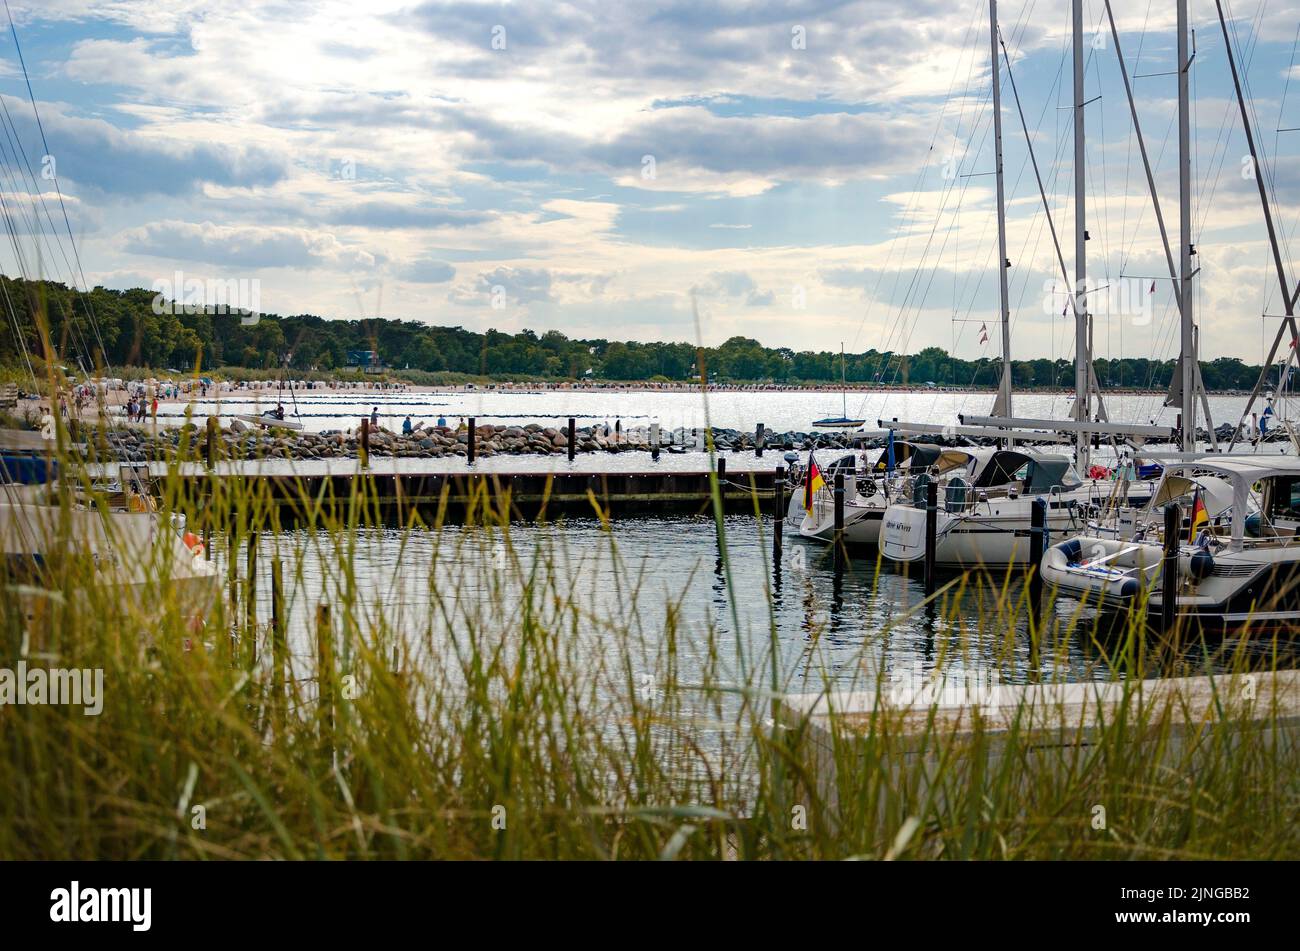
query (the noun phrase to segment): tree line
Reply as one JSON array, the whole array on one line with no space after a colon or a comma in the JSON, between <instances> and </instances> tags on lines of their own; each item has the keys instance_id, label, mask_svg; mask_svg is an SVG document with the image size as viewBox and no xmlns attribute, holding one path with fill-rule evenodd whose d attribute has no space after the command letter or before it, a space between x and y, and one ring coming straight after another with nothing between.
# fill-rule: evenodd
<instances>
[{"instance_id":1,"label":"tree line","mask_svg":"<svg viewBox=\"0 0 1300 951\"><path fill-rule=\"evenodd\" d=\"M848 383L995 388L1001 371L998 359L967 360L930 346L910 355L873 349L841 357L838 352L768 348L751 338L735 336L717 347L703 348L684 342L643 342L571 338L559 331L506 333L490 329L484 332L396 319L329 319L309 314L286 316L263 314L255 323L236 313L212 313L160 300L148 289L78 291L56 282L0 278L1 303L8 311L8 333L0 333L0 366L22 367L30 356L44 358L47 339L56 361L89 373L101 367L142 367L183 371L241 368L250 371L340 371L356 364L358 353L374 352L384 369L504 379L598 379L633 382L697 380L702 364L712 382L834 384L843 377ZM1104 387L1158 389L1168 385L1175 361L1132 357L1095 360L1096 375ZM1012 361L1013 383L1019 388L1070 388L1074 381L1073 361L1043 358ZM1222 357L1202 364L1203 380L1209 390L1250 389L1261 369L1234 358Z\"/></svg>"}]
</instances>

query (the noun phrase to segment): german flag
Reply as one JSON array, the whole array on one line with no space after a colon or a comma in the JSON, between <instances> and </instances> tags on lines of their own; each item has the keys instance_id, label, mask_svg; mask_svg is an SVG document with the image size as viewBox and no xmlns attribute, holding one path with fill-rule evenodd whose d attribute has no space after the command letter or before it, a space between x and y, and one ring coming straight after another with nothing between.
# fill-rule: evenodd
<instances>
[{"instance_id":1,"label":"german flag","mask_svg":"<svg viewBox=\"0 0 1300 951\"><path fill-rule=\"evenodd\" d=\"M805 495L804 506L807 513L811 514L813 510L813 501L816 493L825 486L825 482L811 451L810 452L807 475L805 482Z\"/></svg>"},{"instance_id":2,"label":"german flag","mask_svg":"<svg viewBox=\"0 0 1300 951\"><path fill-rule=\"evenodd\" d=\"M1207 510L1198 487L1195 493L1190 520L1189 543L1194 542L1199 528L1209 522Z\"/></svg>"}]
</instances>

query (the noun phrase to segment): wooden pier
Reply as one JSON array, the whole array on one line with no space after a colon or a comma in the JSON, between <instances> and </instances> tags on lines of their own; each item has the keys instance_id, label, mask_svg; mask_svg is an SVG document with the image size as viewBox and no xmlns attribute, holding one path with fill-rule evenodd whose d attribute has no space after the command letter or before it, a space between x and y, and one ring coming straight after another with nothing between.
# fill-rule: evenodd
<instances>
[{"instance_id":1,"label":"wooden pier","mask_svg":"<svg viewBox=\"0 0 1300 951\"><path fill-rule=\"evenodd\" d=\"M309 461L278 464L259 461L221 463L209 469L199 463L174 466L152 463L149 472L157 482L177 478L186 490L202 495L216 494L219 482L242 495L261 494L285 513L309 500L320 500L325 508L336 509L359 493L385 511L418 509L423 514L441 511L446 519L456 521L471 511L509 512L510 519L531 521L578 515L612 517L665 512L700 515L711 513L713 496L707 457L701 454L692 468L647 468L623 471L513 471L500 465L480 471L461 462L454 471L440 460L422 468L418 459L374 460L364 468L354 460ZM724 512L737 514L770 513L775 492L776 460L770 466L727 472L727 459L718 458L719 491ZM111 478L117 474L104 467L101 477Z\"/></svg>"}]
</instances>

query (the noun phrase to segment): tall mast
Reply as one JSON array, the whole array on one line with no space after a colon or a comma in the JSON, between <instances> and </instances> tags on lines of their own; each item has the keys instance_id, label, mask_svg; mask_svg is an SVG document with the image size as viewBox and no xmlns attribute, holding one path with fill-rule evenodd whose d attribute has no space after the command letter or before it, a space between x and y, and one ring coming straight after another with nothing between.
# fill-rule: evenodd
<instances>
[{"instance_id":1,"label":"tall mast","mask_svg":"<svg viewBox=\"0 0 1300 951\"><path fill-rule=\"evenodd\" d=\"M1009 323L1008 261L1006 247L1006 235L1000 76L998 49L998 33L997 0L989 0L990 21L991 65L998 241L998 247L1002 368L998 394L992 415L1012 416L1012 382Z\"/></svg>"},{"instance_id":2,"label":"tall mast","mask_svg":"<svg viewBox=\"0 0 1300 951\"><path fill-rule=\"evenodd\" d=\"M1091 419L1091 375L1088 325L1089 321L1086 280L1086 200L1084 98L1084 69L1082 0L1073 0L1074 177L1075 187L1074 223L1075 227L1075 308L1076 330L1075 414L1079 421L1086 422ZM1083 469L1087 469L1090 445L1089 434L1081 430L1076 435L1077 464Z\"/></svg>"},{"instance_id":3,"label":"tall mast","mask_svg":"<svg viewBox=\"0 0 1300 951\"><path fill-rule=\"evenodd\" d=\"M1194 452L1196 431L1197 359L1194 332L1192 283L1193 274L1191 227L1191 163L1190 140L1188 11L1188 0L1177 0L1178 113L1179 135L1180 240L1180 278L1179 283L1181 330L1181 451Z\"/></svg>"},{"instance_id":4,"label":"tall mast","mask_svg":"<svg viewBox=\"0 0 1300 951\"><path fill-rule=\"evenodd\" d=\"M842 419L847 420L847 402L846 379L846 366L845 349L842 341L841 348L841 367L842 411Z\"/></svg>"}]
</instances>

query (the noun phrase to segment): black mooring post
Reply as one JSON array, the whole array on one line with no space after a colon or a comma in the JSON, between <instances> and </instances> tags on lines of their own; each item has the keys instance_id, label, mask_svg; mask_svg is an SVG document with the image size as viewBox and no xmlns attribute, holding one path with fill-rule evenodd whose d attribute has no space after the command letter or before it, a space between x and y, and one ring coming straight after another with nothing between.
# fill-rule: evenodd
<instances>
[{"instance_id":1,"label":"black mooring post","mask_svg":"<svg viewBox=\"0 0 1300 951\"><path fill-rule=\"evenodd\" d=\"M206 429L206 443L205 447L206 467L210 472L213 469L215 464L217 431L219 424L217 418L213 416L209 416L207 420Z\"/></svg>"},{"instance_id":2,"label":"black mooring post","mask_svg":"<svg viewBox=\"0 0 1300 951\"><path fill-rule=\"evenodd\" d=\"M476 454L476 418L469 418L468 422L467 443L467 464L471 465L474 463Z\"/></svg>"},{"instance_id":3,"label":"black mooring post","mask_svg":"<svg viewBox=\"0 0 1300 951\"><path fill-rule=\"evenodd\" d=\"M246 653L246 662L249 670L255 666L257 659L257 565L258 532L250 531L247 546L246 616L246 631L248 638Z\"/></svg>"},{"instance_id":4,"label":"black mooring post","mask_svg":"<svg viewBox=\"0 0 1300 951\"><path fill-rule=\"evenodd\" d=\"M764 423L760 422L756 425L754 445L755 443L755 453L756 457L762 457L764 448L764 434L765 428Z\"/></svg>"},{"instance_id":5,"label":"black mooring post","mask_svg":"<svg viewBox=\"0 0 1300 951\"><path fill-rule=\"evenodd\" d=\"M1182 518L1180 506L1175 502L1171 502L1164 508L1164 554L1162 568L1162 586L1161 625L1164 630L1170 630L1174 626L1177 594L1178 559Z\"/></svg>"},{"instance_id":6,"label":"black mooring post","mask_svg":"<svg viewBox=\"0 0 1300 951\"><path fill-rule=\"evenodd\" d=\"M657 462L660 454L660 427L658 422L651 424L650 430L651 450L652 461Z\"/></svg>"},{"instance_id":7,"label":"black mooring post","mask_svg":"<svg viewBox=\"0 0 1300 951\"><path fill-rule=\"evenodd\" d=\"M567 443L567 449L568 461L573 462L575 457L576 447L576 422L575 418L568 418Z\"/></svg>"},{"instance_id":8,"label":"black mooring post","mask_svg":"<svg viewBox=\"0 0 1300 951\"><path fill-rule=\"evenodd\" d=\"M773 526L773 563L778 571L782 557L784 522L784 517L786 504L785 495L785 480L786 470L784 466L777 466L775 470L773 499L774 503Z\"/></svg>"},{"instance_id":9,"label":"black mooring post","mask_svg":"<svg viewBox=\"0 0 1300 951\"><path fill-rule=\"evenodd\" d=\"M283 569L281 560L277 558L272 561L271 569L272 621L271 634L273 713L278 722L282 722L285 709L286 667L286 622L283 587Z\"/></svg>"},{"instance_id":10,"label":"black mooring post","mask_svg":"<svg viewBox=\"0 0 1300 951\"><path fill-rule=\"evenodd\" d=\"M834 566L836 571L842 570L845 565L844 520L844 499L845 491L843 470L838 470L835 475L834 492L834 533L833 537L834 553Z\"/></svg>"},{"instance_id":11,"label":"black mooring post","mask_svg":"<svg viewBox=\"0 0 1300 951\"><path fill-rule=\"evenodd\" d=\"M365 417L361 417L359 432L360 438L360 463L362 468L366 468L369 464L370 444L369 418Z\"/></svg>"},{"instance_id":12,"label":"black mooring post","mask_svg":"<svg viewBox=\"0 0 1300 951\"><path fill-rule=\"evenodd\" d=\"M1031 609L1037 614L1041 608L1042 588L1041 564L1044 557L1047 504L1042 498L1035 498L1031 504L1030 548L1028 570L1028 590Z\"/></svg>"},{"instance_id":13,"label":"black mooring post","mask_svg":"<svg viewBox=\"0 0 1300 951\"><path fill-rule=\"evenodd\" d=\"M926 484L924 559L924 582L925 594L928 596L934 593L936 585L936 546L937 524L937 482L932 479Z\"/></svg>"}]
</instances>

